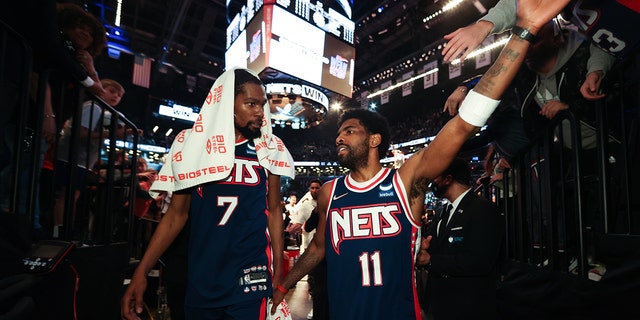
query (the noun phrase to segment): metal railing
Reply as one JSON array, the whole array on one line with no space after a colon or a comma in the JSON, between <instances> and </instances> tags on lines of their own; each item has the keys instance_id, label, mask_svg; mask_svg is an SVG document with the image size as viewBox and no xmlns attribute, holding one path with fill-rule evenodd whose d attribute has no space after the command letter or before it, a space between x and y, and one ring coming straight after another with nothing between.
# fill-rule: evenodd
<instances>
[{"instance_id":1,"label":"metal railing","mask_svg":"<svg viewBox=\"0 0 640 320\"><path fill-rule=\"evenodd\" d=\"M52 102L59 130L65 128L63 122L82 118L82 104L89 98L102 111L89 116L95 119L104 119L107 113L112 120L107 124L100 120L95 130L109 129L109 136L97 142L100 147L96 150L88 139L80 139L80 125L70 126L66 132L71 142L67 159L71 169L79 165L89 169L89 176L83 182L79 200L75 201L73 192L66 192L65 199L64 232L59 236L61 240L83 242L90 241L96 244L129 241L132 237L132 218L136 178L136 163L138 155L138 129L136 125L107 103L85 91L83 86L78 83L56 82L50 80L57 75L56 71L49 70L37 73L32 70L33 56L31 47L22 36L0 20L0 93L2 97L3 115L0 128L3 148L1 190L3 211L10 214L16 213L30 230L26 230L25 239L30 239L35 223L53 220L51 209L46 205L41 205L39 197L41 189L47 186L40 183L43 158L49 146L41 139L47 86L49 85L55 97ZM101 158L101 164L79 163L79 153L91 154L89 158ZM75 181L81 179L74 170L70 170L66 190L73 190ZM62 119L65 107L72 109L69 119ZM58 153L54 151L52 162L56 161ZM119 156L125 157L127 161L120 161ZM116 132L125 132L121 137ZM44 238L49 238L51 234L45 234ZM59 137L55 147L60 145ZM76 89L68 90L69 85Z\"/></svg>"},{"instance_id":2,"label":"metal railing","mask_svg":"<svg viewBox=\"0 0 640 320\"><path fill-rule=\"evenodd\" d=\"M583 277L587 277L589 265L598 259L599 251L604 250L599 242L604 236L638 237L640 231L633 227L639 213L633 211L630 204L629 180L631 175L628 161L630 148L635 151L633 143L628 141L628 136L635 137L633 126L625 125L624 104L604 106L601 101L594 110L596 114L596 148L583 149L582 130L585 123L579 121L571 111L560 112L533 142L530 148L521 153L504 173L501 184L484 185L476 190L499 205L505 217L505 252L508 259L565 272L572 271ZM610 130L610 123L623 128L614 134Z\"/></svg>"}]
</instances>

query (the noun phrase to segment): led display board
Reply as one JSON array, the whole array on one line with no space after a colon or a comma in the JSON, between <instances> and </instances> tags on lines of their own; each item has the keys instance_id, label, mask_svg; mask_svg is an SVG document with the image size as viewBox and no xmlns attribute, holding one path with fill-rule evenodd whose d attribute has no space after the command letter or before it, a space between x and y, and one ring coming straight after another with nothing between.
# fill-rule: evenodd
<instances>
[{"instance_id":1,"label":"led display board","mask_svg":"<svg viewBox=\"0 0 640 320\"><path fill-rule=\"evenodd\" d=\"M158 108L158 113L161 115L173 118L195 122L198 116L198 112L194 112L193 107L183 106L178 104L168 105L160 104Z\"/></svg>"},{"instance_id":2,"label":"led display board","mask_svg":"<svg viewBox=\"0 0 640 320\"><path fill-rule=\"evenodd\" d=\"M325 10L325 5L323 1L319 0L249 0L241 1L227 0L227 12L230 22L227 31L227 37L226 48L228 49L266 2L266 6L274 3L306 22L319 28L352 45L354 44L355 27L355 23L352 19L352 10L353 0L337 0L333 1L330 7Z\"/></svg>"},{"instance_id":3,"label":"led display board","mask_svg":"<svg viewBox=\"0 0 640 320\"><path fill-rule=\"evenodd\" d=\"M336 37L336 32L343 36L345 27L331 27L335 32L328 33L325 29L319 28L316 23L312 24L307 21L277 5L268 5L264 4L255 14L252 19L241 29L242 24L237 24L226 32L228 37L237 35L236 40L229 44L225 56L226 69L237 66L251 69L259 73L268 68L273 69L351 98L353 86L353 75L355 64L355 48L350 44Z\"/></svg>"}]
</instances>

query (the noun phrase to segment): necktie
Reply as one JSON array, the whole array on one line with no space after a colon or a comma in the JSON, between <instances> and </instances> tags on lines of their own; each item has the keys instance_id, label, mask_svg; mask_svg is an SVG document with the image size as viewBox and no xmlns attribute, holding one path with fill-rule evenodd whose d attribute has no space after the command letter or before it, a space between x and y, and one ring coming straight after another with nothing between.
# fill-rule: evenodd
<instances>
[{"instance_id":1,"label":"necktie","mask_svg":"<svg viewBox=\"0 0 640 320\"><path fill-rule=\"evenodd\" d=\"M448 204L444 211L443 211L440 224L439 227L438 234L441 234L444 230L448 222L450 214L452 209L452 205L450 204Z\"/></svg>"}]
</instances>

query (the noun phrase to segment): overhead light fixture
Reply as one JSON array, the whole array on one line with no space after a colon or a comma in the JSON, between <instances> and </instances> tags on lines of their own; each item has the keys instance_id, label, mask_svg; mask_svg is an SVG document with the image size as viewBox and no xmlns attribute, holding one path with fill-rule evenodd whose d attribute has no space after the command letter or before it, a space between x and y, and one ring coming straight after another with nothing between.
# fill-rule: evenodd
<instances>
[{"instance_id":1,"label":"overhead light fixture","mask_svg":"<svg viewBox=\"0 0 640 320\"><path fill-rule=\"evenodd\" d=\"M171 128L170 128L166 131L165 136L168 136L172 133L173 129Z\"/></svg>"},{"instance_id":2,"label":"overhead light fixture","mask_svg":"<svg viewBox=\"0 0 640 320\"><path fill-rule=\"evenodd\" d=\"M465 0L454 0L449 2L444 6L443 7L442 11L445 12L450 10L454 8L464 1Z\"/></svg>"},{"instance_id":3,"label":"overhead light fixture","mask_svg":"<svg viewBox=\"0 0 640 320\"><path fill-rule=\"evenodd\" d=\"M377 96L394 89L402 86L407 83L413 82L413 81L434 73L438 71L439 70L437 67L426 72L403 81L390 86L384 89L375 92L367 96L368 99Z\"/></svg>"},{"instance_id":4,"label":"overhead light fixture","mask_svg":"<svg viewBox=\"0 0 640 320\"><path fill-rule=\"evenodd\" d=\"M120 26L121 21L122 9L122 0L117 0L116 11L116 17L114 23L115 26Z\"/></svg>"},{"instance_id":5,"label":"overhead light fixture","mask_svg":"<svg viewBox=\"0 0 640 320\"><path fill-rule=\"evenodd\" d=\"M434 19L444 13L448 11L453 9L465 0L454 0L449 2L445 5L439 10L430 15L423 18L423 23L426 23Z\"/></svg>"}]
</instances>

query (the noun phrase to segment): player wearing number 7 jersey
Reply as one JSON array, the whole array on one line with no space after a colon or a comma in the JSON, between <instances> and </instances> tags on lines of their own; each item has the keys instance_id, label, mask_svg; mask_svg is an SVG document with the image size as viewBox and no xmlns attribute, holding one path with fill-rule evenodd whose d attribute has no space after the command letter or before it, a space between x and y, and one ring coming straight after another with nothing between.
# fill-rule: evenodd
<instances>
[{"instance_id":1,"label":"player wearing number 7 jersey","mask_svg":"<svg viewBox=\"0 0 640 320\"><path fill-rule=\"evenodd\" d=\"M146 275L174 240L189 219L188 266L184 313L186 319L234 319L263 320L267 315L267 299L279 284L282 273L282 257L284 250L280 182L282 174L294 178L293 160L281 140L272 134L267 99L264 86L256 74L249 69L226 70L214 83L192 128L182 132L176 137L165 163L150 190L173 191L171 204L154 233L147 250L135 271L121 302L122 319L137 319L144 308L143 294L146 289Z\"/></svg>"},{"instance_id":2,"label":"player wearing number 7 jersey","mask_svg":"<svg viewBox=\"0 0 640 320\"><path fill-rule=\"evenodd\" d=\"M228 179L178 191L173 194L189 194L191 199L189 218L191 226L189 251L200 253L189 255L188 265L190 274L208 275L201 277L193 277L189 279L189 288L185 301L186 305L199 306L211 305L213 301L219 306L238 304L259 297L269 296L268 291L271 275L269 271L272 257L268 255L269 236L267 232L268 217L265 198L267 191L267 172L258 162L253 141L243 139L235 145L235 164Z\"/></svg>"}]
</instances>

